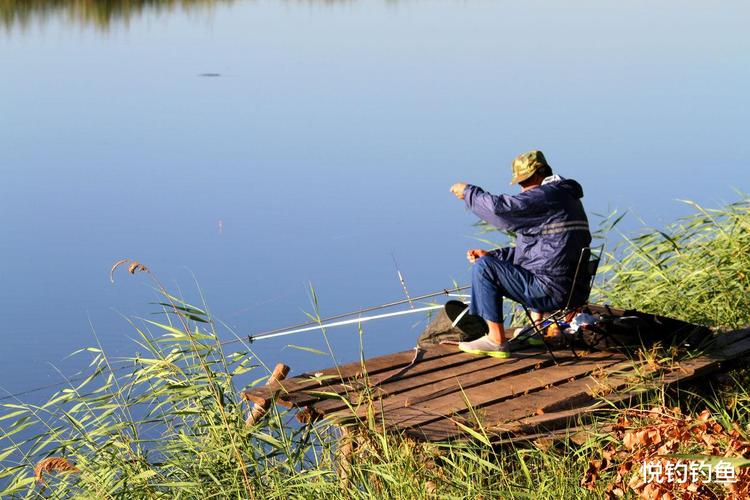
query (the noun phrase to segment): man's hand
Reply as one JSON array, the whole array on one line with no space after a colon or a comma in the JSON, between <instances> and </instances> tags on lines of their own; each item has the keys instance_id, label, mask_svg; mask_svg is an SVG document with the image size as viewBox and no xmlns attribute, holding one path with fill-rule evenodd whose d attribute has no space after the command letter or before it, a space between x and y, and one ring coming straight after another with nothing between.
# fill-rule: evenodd
<instances>
[{"instance_id":1,"label":"man's hand","mask_svg":"<svg viewBox=\"0 0 750 500\"><path fill-rule=\"evenodd\" d=\"M473 263L478 259L488 254L489 253L485 250L481 249L471 249L467 251L467 258L471 264L472 263Z\"/></svg>"},{"instance_id":2,"label":"man's hand","mask_svg":"<svg viewBox=\"0 0 750 500\"><path fill-rule=\"evenodd\" d=\"M450 189L451 193L455 195L458 199L463 200L464 198L464 191L468 184L459 182L452 185Z\"/></svg>"}]
</instances>

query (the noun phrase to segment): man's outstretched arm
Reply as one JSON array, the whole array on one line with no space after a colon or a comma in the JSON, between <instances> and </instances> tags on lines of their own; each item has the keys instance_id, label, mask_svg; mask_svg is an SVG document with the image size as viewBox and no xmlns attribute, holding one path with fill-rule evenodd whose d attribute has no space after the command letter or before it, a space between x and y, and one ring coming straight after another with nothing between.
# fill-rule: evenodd
<instances>
[{"instance_id":1,"label":"man's outstretched arm","mask_svg":"<svg viewBox=\"0 0 750 500\"><path fill-rule=\"evenodd\" d=\"M532 225L543 222L543 208L535 198L533 193L527 192L514 196L503 194L498 196L487 192L477 186L464 183L456 183L451 188L451 192L458 198L464 200L467 206L472 212L483 220L500 229L514 231L522 227Z\"/></svg>"}]
</instances>

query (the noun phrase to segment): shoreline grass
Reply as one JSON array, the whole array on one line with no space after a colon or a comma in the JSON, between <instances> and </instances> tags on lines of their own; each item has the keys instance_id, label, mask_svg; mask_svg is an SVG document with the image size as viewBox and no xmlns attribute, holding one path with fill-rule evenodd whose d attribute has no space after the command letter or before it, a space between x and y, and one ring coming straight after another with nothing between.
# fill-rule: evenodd
<instances>
[{"instance_id":1,"label":"shoreline grass","mask_svg":"<svg viewBox=\"0 0 750 500\"><path fill-rule=\"evenodd\" d=\"M130 261L130 272L146 272L161 292L164 320L132 322L142 354L123 360L112 360L98 346L82 350L78 355L89 355L89 376L52 395L48 401L37 405L15 402L0 405L0 461L9 465L0 471L0 498L403 498L600 498L613 494L619 471L598 465L596 481L581 484L613 435L604 433L578 445L570 439L551 447L540 446L494 448L485 441L424 445L399 436L389 435L372 423L349 437L360 441L360 452L349 468L341 469L338 431L324 423L291 426L292 413L272 408L265 419L250 427L245 424L246 404L240 397L241 388L262 382L269 371L247 346L233 352L226 352L208 308L191 306L170 295L146 268ZM696 213L662 230L624 238L622 245L610 251L596 295L609 303L718 327L733 328L750 324L750 199L711 211L695 205ZM741 429L740 438L746 440L750 423L750 395L743 387L749 372L739 370L732 379L716 378L699 394L684 390L652 393L637 406L643 409L681 407L684 414L696 416L708 408L723 430ZM625 413L615 410L591 423L592 430L612 424ZM721 485L709 490L718 497L733 494ZM622 493L636 496L636 489Z\"/></svg>"}]
</instances>

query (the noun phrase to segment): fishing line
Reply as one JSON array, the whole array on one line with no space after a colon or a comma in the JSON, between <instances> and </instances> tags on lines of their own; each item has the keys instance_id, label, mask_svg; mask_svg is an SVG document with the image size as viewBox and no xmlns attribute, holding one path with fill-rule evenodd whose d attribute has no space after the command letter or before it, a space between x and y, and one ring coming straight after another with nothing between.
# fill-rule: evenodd
<instances>
[{"instance_id":1,"label":"fishing line","mask_svg":"<svg viewBox=\"0 0 750 500\"><path fill-rule=\"evenodd\" d=\"M0 396L0 401L3 401L11 399L16 399L20 396L22 396L47 389L52 389L68 385L72 385L91 377L91 373L87 375L80 375L66 380L45 385L17 392L18 393L9 393L3 396ZM117 365L108 372L101 372L102 376L107 373L116 373L132 367L132 362L129 362L122 365Z\"/></svg>"}]
</instances>

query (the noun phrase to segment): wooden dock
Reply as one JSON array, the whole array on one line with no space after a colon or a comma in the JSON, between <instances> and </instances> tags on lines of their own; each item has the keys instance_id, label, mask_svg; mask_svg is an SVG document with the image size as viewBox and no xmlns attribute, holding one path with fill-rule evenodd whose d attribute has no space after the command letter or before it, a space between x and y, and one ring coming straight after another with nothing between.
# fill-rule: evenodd
<instances>
[{"instance_id":1,"label":"wooden dock","mask_svg":"<svg viewBox=\"0 0 750 500\"><path fill-rule=\"evenodd\" d=\"M727 362L750 355L750 329L716 336L710 353L664 363L651 359L631 359L622 352L580 352L577 359L570 350L556 350L557 365L543 349L527 349L517 352L508 360L464 354L454 346L440 346L418 351L411 350L377 357L283 380L275 379L266 386L243 392L243 396L261 408L274 403L299 410L297 416L302 423L324 418L340 426L370 421L382 425L390 432L401 433L417 440L433 442L471 438L480 427L495 442L527 440L541 436L570 431L598 410L626 402L643 391L682 383L718 370Z\"/></svg>"}]
</instances>

